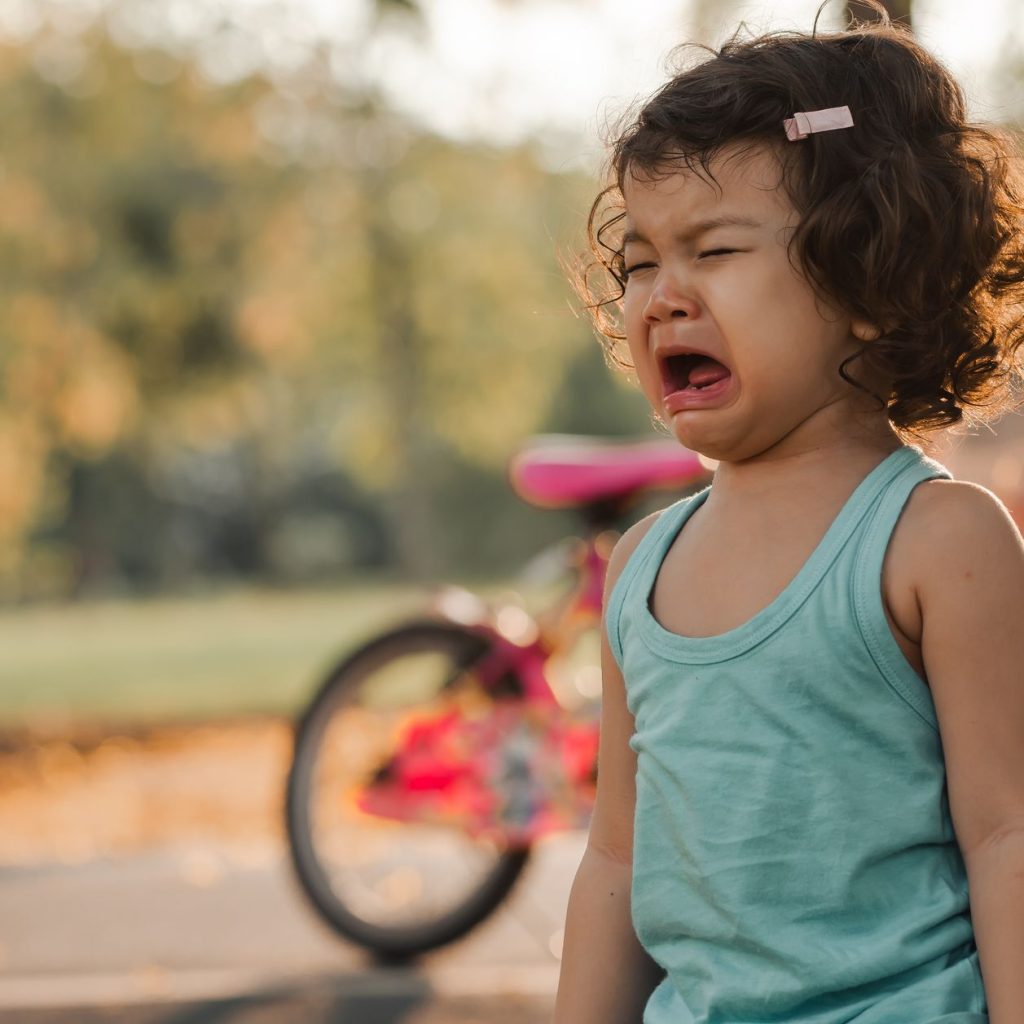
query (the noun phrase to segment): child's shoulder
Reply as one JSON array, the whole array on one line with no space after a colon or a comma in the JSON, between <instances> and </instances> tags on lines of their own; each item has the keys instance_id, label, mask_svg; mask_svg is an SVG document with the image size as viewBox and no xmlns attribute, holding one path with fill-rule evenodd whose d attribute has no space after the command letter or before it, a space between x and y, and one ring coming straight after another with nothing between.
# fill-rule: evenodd
<instances>
[{"instance_id":1,"label":"child's shoulder","mask_svg":"<svg viewBox=\"0 0 1024 1024\"><path fill-rule=\"evenodd\" d=\"M605 594L607 598L630 558L634 554L641 543L664 514L677 506L678 502L663 509L654 511L630 526L618 539L610 555L606 576Z\"/></svg>"},{"instance_id":2,"label":"child's shoulder","mask_svg":"<svg viewBox=\"0 0 1024 1024\"><path fill-rule=\"evenodd\" d=\"M919 579L941 581L957 570L965 572L997 570L1003 561L1018 562L1024 555L1020 532L1006 508L996 495L984 487L967 481L933 479L921 483L912 492L894 534L892 554Z\"/></svg>"},{"instance_id":3,"label":"child's shoulder","mask_svg":"<svg viewBox=\"0 0 1024 1024\"><path fill-rule=\"evenodd\" d=\"M957 537L962 540L965 533L983 538L991 530L1016 532L1016 528L1005 506L995 494L981 485L967 481L940 478L924 481L915 488L908 501L903 518L913 525L915 532L934 541Z\"/></svg>"},{"instance_id":4,"label":"child's shoulder","mask_svg":"<svg viewBox=\"0 0 1024 1024\"><path fill-rule=\"evenodd\" d=\"M658 510L646 516L628 528L616 542L610 556L607 573L607 587L609 592L631 556L658 520L664 510Z\"/></svg>"},{"instance_id":5,"label":"child's shoulder","mask_svg":"<svg viewBox=\"0 0 1024 1024\"><path fill-rule=\"evenodd\" d=\"M606 599L630 558L661 518L691 500L692 496L682 498L665 508L652 512L629 527L618 539L611 553L606 574Z\"/></svg>"}]
</instances>

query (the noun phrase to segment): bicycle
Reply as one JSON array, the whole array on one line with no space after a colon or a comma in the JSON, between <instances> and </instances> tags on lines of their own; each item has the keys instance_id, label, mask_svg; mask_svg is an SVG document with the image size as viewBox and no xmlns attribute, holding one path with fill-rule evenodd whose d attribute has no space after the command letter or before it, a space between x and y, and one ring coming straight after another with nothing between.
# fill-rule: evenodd
<instances>
[{"instance_id":1,"label":"bicycle","mask_svg":"<svg viewBox=\"0 0 1024 1024\"><path fill-rule=\"evenodd\" d=\"M696 456L670 440L601 444L585 438L541 437L528 444L510 461L509 480L518 496L538 507L577 509L587 524L586 536L558 552L576 576L571 590L536 617L512 602L493 606L462 588L443 587L427 613L370 639L331 668L296 726L294 752L286 789L286 820L291 860L300 886L317 913L336 932L386 961L411 958L460 938L485 919L509 894L538 839L558 830L586 828L593 806L598 741L599 673L592 664L576 699L554 680L552 669L600 619L605 570L616 535L611 528L644 496L655 490L678 490L706 480L709 472Z\"/></svg>"}]
</instances>

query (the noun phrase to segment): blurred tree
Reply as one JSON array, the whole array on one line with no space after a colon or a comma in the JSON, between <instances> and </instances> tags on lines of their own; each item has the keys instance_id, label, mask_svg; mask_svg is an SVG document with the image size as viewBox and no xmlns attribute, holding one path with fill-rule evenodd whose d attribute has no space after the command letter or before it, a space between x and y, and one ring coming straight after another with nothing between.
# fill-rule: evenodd
<instances>
[{"instance_id":1,"label":"blurred tree","mask_svg":"<svg viewBox=\"0 0 1024 1024\"><path fill-rule=\"evenodd\" d=\"M20 205L20 215L0 223L0 265L3 269L5 368L1 403L35 468L22 467L21 479L35 482L18 511L1 522L5 568L13 570L27 533L61 537L77 551L65 569L67 587L79 588L112 563L84 539L104 535L87 518L105 514L96 503L74 500L84 490L73 482L116 450L139 467L138 481L144 484L160 474L161 452L178 443L218 444L241 428L240 410L220 401L213 421L195 410L203 396L223 395L226 385L264 373L234 320L241 290L237 263L258 232L259 212L286 201L286 176L262 159L248 109L268 87L251 81L235 90L207 91L194 69L165 58L160 82L147 80L139 56L117 50L102 33L76 39L78 74L38 59L54 41L44 34L22 50L11 47L2 52L0 94L10 145L0 186L0 203ZM37 560L21 564L22 590L48 587Z\"/></svg>"},{"instance_id":2,"label":"blurred tree","mask_svg":"<svg viewBox=\"0 0 1024 1024\"><path fill-rule=\"evenodd\" d=\"M502 152L431 139L361 92L329 78L326 55L313 55L301 88L253 76L215 87L193 63L156 50L122 50L98 27L74 38L48 30L22 44L0 46L0 108L7 140L0 189L0 571L7 594L85 591L113 580L153 586L204 571L254 572L281 565L282 552L297 551L288 495L319 495L300 517L320 539L323 564L372 565L397 554L409 570L425 552L443 552L429 528L401 537L401 522L437 523L464 531L464 553L489 528L480 506L465 509L456 526L427 477L490 474L500 492L504 459L519 438L544 425L569 362L595 341L567 308L568 290L554 257L557 242L580 224L593 185L586 175L545 172L529 146ZM366 525L373 506L393 509L391 543ZM329 513L348 525L340 532L309 526ZM313 489L309 481L331 477L337 485Z\"/></svg>"}]
</instances>

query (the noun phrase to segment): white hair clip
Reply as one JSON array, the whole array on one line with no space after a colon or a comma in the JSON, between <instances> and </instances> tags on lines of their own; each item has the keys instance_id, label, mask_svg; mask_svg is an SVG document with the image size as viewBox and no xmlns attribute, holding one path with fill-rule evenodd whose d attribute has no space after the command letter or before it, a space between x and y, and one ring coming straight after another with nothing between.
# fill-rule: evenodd
<instances>
[{"instance_id":1,"label":"white hair clip","mask_svg":"<svg viewBox=\"0 0 1024 1024\"><path fill-rule=\"evenodd\" d=\"M783 124L788 141L802 140L812 133L835 130L853 126L854 122L848 105L809 112L796 112L792 118L785 119Z\"/></svg>"}]
</instances>

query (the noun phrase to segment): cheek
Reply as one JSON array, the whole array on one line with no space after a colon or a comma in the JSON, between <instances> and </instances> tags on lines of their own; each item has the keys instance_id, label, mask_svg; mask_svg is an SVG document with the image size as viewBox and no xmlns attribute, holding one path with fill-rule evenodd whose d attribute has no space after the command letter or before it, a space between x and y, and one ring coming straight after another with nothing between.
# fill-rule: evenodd
<instances>
[{"instance_id":1,"label":"cheek","mask_svg":"<svg viewBox=\"0 0 1024 1024\"><path fill-rule=\"evenodd\" d=\"M638 300L635 290L632 294L627 293L622 302L622 321L628 345L629 350L634 360L634 364L639 367L649 343L649 334L647 326L643 318L643 302Z\"/></svg>"},{"instance_id":2,"label":"cheek","mask_svg":"<svg viewBox=\"0 0 1024 1024\"><path fill-rule=\"evenodd\" d=\"M643 326L643 313L646 296L642 295L640 288L636 285L628 285L621 301L622 305L623 318L627 331L634 332Z\"/></svg>"},{"instance_id":3,"label":"cheek","mask_svg":"<svg viewBox=\"0 0 1024 1024\"><path fill-rule=\"evenodd\" d=\"M629 304L623 304L623 320L626 337L626 347L638 384L651 404L660 403L662 387L660 375L656 365L651 356L649 349L649 332L640 312L631 312Z\"/></svg>"},{"instance_id":4,"label":"cheek","mask_svg":"<svg viewBox=\"0 0 1024 1024\"><path fill-rule=\"evenodd\" d=\"M645 344L639 343L631 336L627 335L628 352L635 376L640 388L649 401L656 402L660 400L662 387L660 375L654 362L650 357Z\"/></svg>"}]
</instances>

